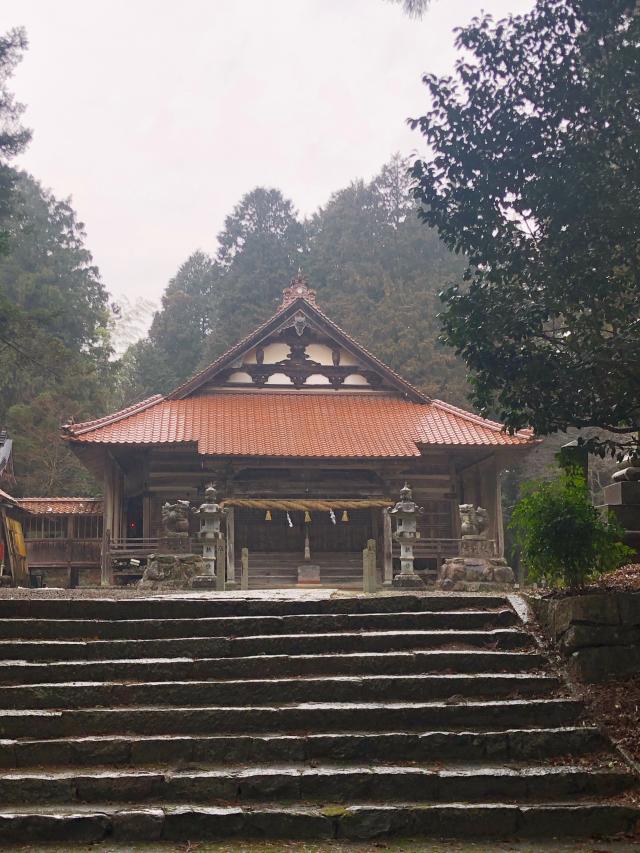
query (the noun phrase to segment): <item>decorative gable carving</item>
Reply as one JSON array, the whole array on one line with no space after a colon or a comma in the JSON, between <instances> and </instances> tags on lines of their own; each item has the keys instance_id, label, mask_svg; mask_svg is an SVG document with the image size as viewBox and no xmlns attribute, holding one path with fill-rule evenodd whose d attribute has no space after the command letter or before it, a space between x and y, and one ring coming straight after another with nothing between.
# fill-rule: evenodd
<instances>
[{"instance_id":1,"label":"decorative gable carving","mask_svg":"<svg viewBox=\"0 0 640 853\"><path fill-rule=\"evenodd\" d=\"M225 389L248 390L285 388L315 391L347 388L351 392L369 393L379 390L400 394L418 402L427 402L427 398L362 347L337 326L317 308L315 294L300 271L284 291L282 305L274 316L204 370L186 382L169 395L169 399L180 399L188 396L209 394Z\"/></svg>"},{"instance_id":2,"label":"decorative gable carving","mask_svg":"<svg viewBox=\"0 0 640 853\"><path fill-rule=\"evenodd\" d=\"M299 311L256 348L248 351L243 358L241 368L234 366L220 372L213 383L207 385L207 389L233 386L258 387L281 385L292 386L298 389L307 387L316 389L328 385L337 390L347 384L350 388L373 389L382 387L381 376L314 325L303 312ZM277 359L269 358L269 353L288 351L285 357ZM301 315L304 320L304 326L300 320Z\"/></svg>"}]
</instances>

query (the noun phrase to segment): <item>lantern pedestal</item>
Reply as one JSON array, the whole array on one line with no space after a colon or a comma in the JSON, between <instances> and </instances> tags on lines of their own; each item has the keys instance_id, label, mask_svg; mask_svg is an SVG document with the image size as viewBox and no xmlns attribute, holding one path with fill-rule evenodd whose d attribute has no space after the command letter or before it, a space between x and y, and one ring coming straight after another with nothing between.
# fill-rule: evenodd
<instances>
[{"instance_id":1,"label":"lantern pedestal","mask_svg":"<svg viewBox=\"0 0 640 853\"><path fill-rule=\"evenodd\" d=\"M205 502L200 506L198 513L200 520L200 538L202 543L205 572L192 580L192 587L203 589L224 589L223 578L216 577L217 547L222 540L221 521L225 511L217 502L217 493L215 487L211 484L205 488ZM223 570L223 562L221 568Z\"/></svg>"},{"instance_id":2,"label":"lantern pedestal","mask_svg":"<svg viewBox=\"0 0 640 853\"><path fill-rule=\"evenodd\" d=\"M426 585L423 579L418 576L414 570L414 563L413 544L419 537L417 530L417 514L422 512L422 508L418 507L412 499L412 491L406 483L400 493L401 500L389 511L389 516L396 521L396 531L393 538L400 544L401 552L401 572L393 578L392 584L393 588L402 589L426 589Z\"/></svg>"},{"instance_id":3,"label":"lantern pedestal","mask_svg":"<svg viewBox=\"0 0 640 853\"><path fill-rule=\"evenodd\" d=\"M392 588L397 589L426 590L426 585L424 581L413 569L410 573L408 572L405 573L401 572L394 577L392 584Z\"/></svg>"}]
</instances>

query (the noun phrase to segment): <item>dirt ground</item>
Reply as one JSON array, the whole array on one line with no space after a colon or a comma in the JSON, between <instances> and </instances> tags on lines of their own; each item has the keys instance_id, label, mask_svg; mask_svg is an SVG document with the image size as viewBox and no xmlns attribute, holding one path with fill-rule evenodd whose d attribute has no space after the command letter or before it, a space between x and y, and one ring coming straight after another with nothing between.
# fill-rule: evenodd
<instances>
[{"instance_id":1,"label":"dirt ground","mask_svg":"<svg viewBox=\"0 0 640 853\"><path fill-rule=\"evenodd\" d=\"M453 842L424 840L408 841L384 841L364 844L332 842L323 843L283 842L248 843L244 842L196 843L176 845L170 844L143 844L74 846L73 853L288 853L293 850L297 853L379 853L386 851L390 853L638 853L639 843L620 841L607 842L591 841L580 841L573 843L548 841L522 842ZM37 853L70 853L70 847L48 846L22 846L2 849L8 853Z\"/></svg>"}]
</instances>

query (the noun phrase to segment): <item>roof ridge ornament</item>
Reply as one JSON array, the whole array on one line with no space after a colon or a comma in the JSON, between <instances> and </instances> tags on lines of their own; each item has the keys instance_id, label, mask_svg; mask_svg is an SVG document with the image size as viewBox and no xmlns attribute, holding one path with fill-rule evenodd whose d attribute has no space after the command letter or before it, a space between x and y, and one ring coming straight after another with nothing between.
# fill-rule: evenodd
<instances>
[{"instance_id":1,"label":"roof ridge ornament","mask_svg":"<svg viewBox=\"0 0 640 853\"><path fill-rule=\"evenodd\" d=\"M309 286L308 280L300 266L296 275L291 280L290 285L283 290L283 297L280 309L281 310L287 307L297 299L302 298L314 306L316 305L316 291Z\"/></svg>"}]
</instances>

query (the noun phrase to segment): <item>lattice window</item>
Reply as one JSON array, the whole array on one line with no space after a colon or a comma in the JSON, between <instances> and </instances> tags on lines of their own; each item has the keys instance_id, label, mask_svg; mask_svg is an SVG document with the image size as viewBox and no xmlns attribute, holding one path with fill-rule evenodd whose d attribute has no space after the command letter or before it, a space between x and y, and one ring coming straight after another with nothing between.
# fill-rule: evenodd
<instances>
[{"instance_id":1,"label":"lattice window","mask_svg":"<svg viewBox=\"0 0 640 853\"><path fill-rule=\"evenodd\" d=\"M76 538L80 540L92 540L101 539L102 535L102 526L103 518L99 515L90 515L86 516L76 516L75 520L76 530Z\"/></svg>"},{"instance_id":2,"label":"lattice window","mask_svg":"<svg viewBox=\"0 0 640 853\"><path fill-rule=\"evenodd\" d=\"M25 526L25 535L27 539L62 539L66 538L67 526L67 519L65 516L47 515L45 516L35 516L27 518Z\"/></svg>"},{"instance_id":3,"label":"lattice window","mask_svg":"<svg viewBox=\"0 0 640 853\"><path fill-rule=\"evenodd\" d=\"M419 501L424 508L424 512L418 518L418 528L422 537L431 539L448 538L452 537L452 517L451 502L447 500L423 500Z\"/></svg>"}]
</instances>

